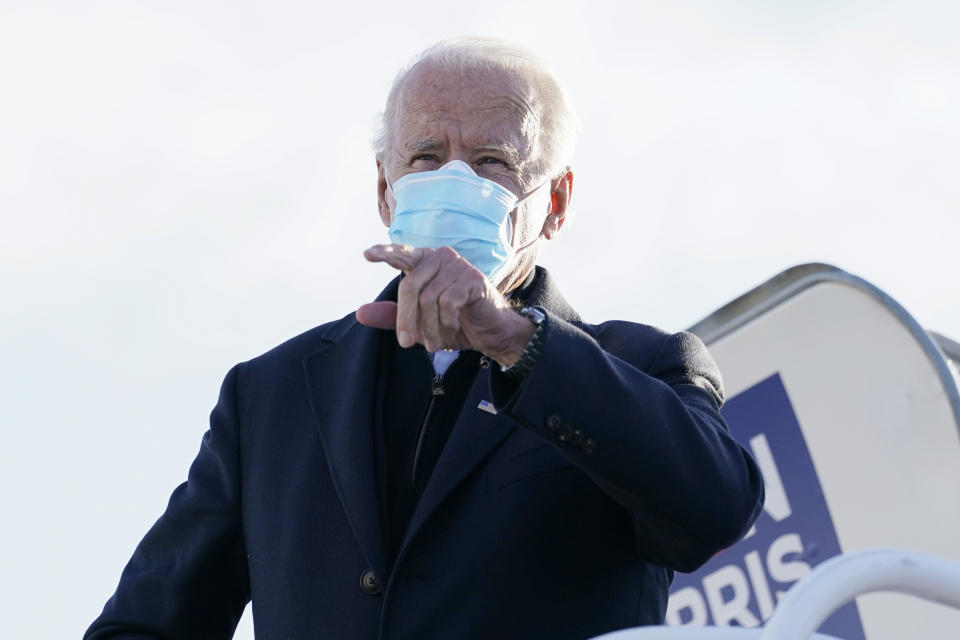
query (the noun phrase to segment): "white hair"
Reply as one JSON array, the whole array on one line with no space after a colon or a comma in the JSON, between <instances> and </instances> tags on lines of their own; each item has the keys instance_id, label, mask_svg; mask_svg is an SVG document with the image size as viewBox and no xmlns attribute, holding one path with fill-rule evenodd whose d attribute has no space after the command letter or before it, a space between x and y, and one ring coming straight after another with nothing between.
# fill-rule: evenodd
<instances>
[{"instance_id":1,"label":"white hair","mask_svg":"<svg viewBox=\"0 0 960 640\"><path fill-rule=\"evenodd\" d=\"M398 103L402 86L409 72L418 64L425 63L443 69L464 70L503 70L527 83L534 92L532 107L538 112L532 115L540 122L539 139L537 143L540 153L534 164L539 173L559 176L571 162L576 139L580 128L578 120L557 77L542 59L524 46L501 39L471 36L442 41L428 48L416 57L396 75L387 98L385 110L381 115L379 132L374 141L374 148L378 159L382 159L390 144L394 126L398 119Z\"/></svg>"}]
</instances>

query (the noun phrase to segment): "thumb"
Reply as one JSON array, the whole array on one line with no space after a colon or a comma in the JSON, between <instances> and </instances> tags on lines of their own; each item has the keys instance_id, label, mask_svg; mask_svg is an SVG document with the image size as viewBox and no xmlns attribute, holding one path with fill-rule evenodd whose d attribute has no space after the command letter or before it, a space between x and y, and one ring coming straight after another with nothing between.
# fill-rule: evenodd
<instances>
[{"instance_id":1,"label":"thumb","mask_svg":"<svg viewBox=\"0 0 960 640\"><path fill-rule=\"evenodd\" d=\"M396 328L397 309L397 303L388 301L368 303L360 306L355 313L357 320L362 324L375 328L393 330Z\"/></svg>"}]
</instances>

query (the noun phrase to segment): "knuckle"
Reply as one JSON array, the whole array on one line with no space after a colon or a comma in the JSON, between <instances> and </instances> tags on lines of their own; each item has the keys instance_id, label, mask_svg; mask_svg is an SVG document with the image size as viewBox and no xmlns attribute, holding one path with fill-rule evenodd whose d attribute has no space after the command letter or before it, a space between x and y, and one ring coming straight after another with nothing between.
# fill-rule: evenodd
<instances>
[{"instance_id":1,"label":"knuckle","mask_svg":"<svg viewBox=\"0 0 960 640\"><path fill-rule=\"evenodd\" d=\"M437 259L437 252L435 249L428 247L424 247L417 249L416 257L418 261L418 264L428 263Z\"/></svg>"},{"instance_id":2,"label":"knuckle","mask_svg":"<svg viewBox=\"0 0 960 640\"><path fill-rule=\"evenodd\" d=\"M446 259L455 259L459 257L459 255L452 247L444 246L436 249L436 254L440 257Z\"/></svg>"},{"instance_id":3,"label":"knuckle","mask_svg":"<svg viewBox=\"0 0 960 640\"><path fill-rule=\"evenodd\" d=\"M455 295L452 289L447 289L440 295L438 299L438 303L441 307L446 309L450 309L455 307Z\"/></svg>"},{"instance_id":4,"label":"knuckle","mask_svg":"<svg viewBox=\"0 0 960 640\"><path fill-rule=\"evenodd\" d=\"M398 293L402 296L409 296L414 293L415 293L418 288L418 284L414 278L409 275L403 278L400 283L398 289Z\"/></svg>"},{"instance_id":5,"label":"knuckle","mask_svg":"<svg viewBox=\"0 0 960 640\"><path fill-rule=\"evenodd\" d=\"M426 305L430 304L436 300L436 296L430 287L426 287L419 295L418 300L421 305Z\"/></svg>"}]
</instances>

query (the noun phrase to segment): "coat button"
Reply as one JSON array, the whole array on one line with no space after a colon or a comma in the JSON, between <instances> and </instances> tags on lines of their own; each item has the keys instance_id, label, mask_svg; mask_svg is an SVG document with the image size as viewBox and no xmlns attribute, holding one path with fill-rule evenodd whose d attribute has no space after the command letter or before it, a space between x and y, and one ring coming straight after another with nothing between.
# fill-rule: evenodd
<instances>
[{"instance_id":1,"label":"coat button","mask_svg":"<svg viewBox=\"0 0 960 640\"><path fill-rule=\"evenodd\" d=\"M581 450L586 454L592 454L594 450L595 446L595 442L590 438L586 438L581 446Z\"/></svg>"},{"instance_id":2,"label":"coat button","mask_svg":"<svg viewBox=\"0 0 960 640\"><path fill-rule=\"evenodd\" d=\"M573 436L575 430L569 425L564 425L560 430L556 437L562 442L566 442L570 440Z\"/></svg>"},{"instance_id":3,"label":"coat button","mask_svg":"<svg viewBox=\"0 0 960 640\"><path fill-rule=\"evenodd\" d=\"M369 595L376 595L380 594L382 590L378 580L372 570L368 569L361 574L360 581L362 591Z\"/></svg>"},{"instance_id":4,"label":"coat button","mask_svg":"<svg viewBox=\"0 0 960 640\"><path fill-rule=\"evenodd\" d=\"M579 446L584 439L583 432L579 429L574 429L571 436L569 441L572 445Z\"/></svg>"},{"instance_id":5,"label":"coat button","mask_svg":"<svg viewBox=\"0 0 960 640\"><path fill-rule=\"evenodd\" d=\"M552 432L556 432L563 425L562 420L560 416L556 414L552 414L546 418L546 429Z\"/></svg>"}]
</instances>

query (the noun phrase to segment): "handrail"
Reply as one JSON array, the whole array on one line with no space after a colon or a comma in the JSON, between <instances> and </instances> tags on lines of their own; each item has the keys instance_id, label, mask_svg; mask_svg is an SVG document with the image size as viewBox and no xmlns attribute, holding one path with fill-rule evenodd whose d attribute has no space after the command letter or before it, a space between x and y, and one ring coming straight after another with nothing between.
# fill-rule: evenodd
<instances>
[{"instance_id":1,"label":"handrail","mask_svg":"<svg viewBox=\"0 0 960 640\"><path fill-rule=\"evenodd\" d=\"M606 633L591 640L839 640L831 636L815 632L830 615L857 596L879 591L899 592L960 609L960 563L923 553L898 549L873 549L836 556L822 563L792 587L778 604L773 614L762 628L716 627L642 627Z\"/></svg>"},{"instance_id":2,"label":"handrail","mask_svg":"<svg viewBox=\"0 0 960 640\"><path fill-rule=\"evenodd\" d=\"M891 591L903 593L960 609L960 564L943 558L917 552L894 549L875 549L837 556L820 564L806 577L789 590L764 627L758 640L807 640L833 612L857 596L876 591Z\"/></svg>"},{"instance_id":3,"label":"handrail","mask_svg":"<svg viewBox=\"0 0 960 640\"><path fill-rule=\"evenodd\" d=\"M639 627L617 631L594 637L589 640L759 640L762 628L722 627L675 627L655 626L653 627ZM842 640L833 636L816 633L810 636L808 640Z\"/></svg>"}]
</instances>

